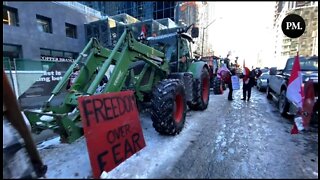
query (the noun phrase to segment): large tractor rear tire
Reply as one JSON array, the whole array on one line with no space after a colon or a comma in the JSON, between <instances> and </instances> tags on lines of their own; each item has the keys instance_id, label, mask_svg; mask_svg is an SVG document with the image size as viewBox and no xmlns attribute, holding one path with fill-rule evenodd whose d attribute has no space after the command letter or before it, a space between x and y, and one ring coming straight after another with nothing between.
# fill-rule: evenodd
<instances>
[{"instance_id":1,"label":"large tractor rear tire","mask_svg":"<svg viewBox=\"0 0 320 180\"><path fill-rule=\"evenodd\" d=\"M177 79L164 79L154 88L153 92L153 96L151 102L151 118L153 122L153 126L157 132L161 134L170 135L174 135L179 133L183 128L185 121L187 107L186 109L186 103L185 92L184 87L181 81Z\"/></svg>"},{"instance_id":2,"label":"large tractor rear tire","mask_svg":"<svg viewBox=\"0 0 320 180\"><path fill-rule=\"evenodd\" d=\"M201 79L195 79L194 83L193 92L193 101L189 102L188 103L189 108L192 110L203 110L207 109L209 101L210 85L210 78L209 73L207 68L203 68L200 78Z\"/></svg>"}]
</instances>

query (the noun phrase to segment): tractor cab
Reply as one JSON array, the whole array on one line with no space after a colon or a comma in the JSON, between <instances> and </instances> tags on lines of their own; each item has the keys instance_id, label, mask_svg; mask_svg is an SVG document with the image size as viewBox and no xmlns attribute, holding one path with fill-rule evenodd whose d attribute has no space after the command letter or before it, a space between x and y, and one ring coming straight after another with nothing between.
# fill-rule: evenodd
<instances>
[{"instance_id":1,"label":"tractor cab","mask_svg":"<svg viewBox=\"0 0 320 180\"><path fill-rule=\"evenodd\" d=\"M147 38L147 45L152 47L160 51L165 53L165 58L168 62L169 60L170 70L172 72L183 72L187 69L194 58L191 49L191 42L194 42L193 41L192 37L185 33L181 33L174 32L176 33L171 33L155 37L151 37Z\"/></svg>"}]
</instances>

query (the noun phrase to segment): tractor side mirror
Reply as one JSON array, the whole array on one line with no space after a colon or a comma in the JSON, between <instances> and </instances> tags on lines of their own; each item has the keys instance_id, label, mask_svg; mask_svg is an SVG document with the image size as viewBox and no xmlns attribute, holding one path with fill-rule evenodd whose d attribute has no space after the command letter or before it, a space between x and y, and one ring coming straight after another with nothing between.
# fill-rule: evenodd
<instances>
[{"instance_id":1,"label":"tractor side mirror","mask_svg":"<svg viewBox=\"0 0 320 180\"><path fill-rule=\"evenodd\" d=\"M277 73L277 68L276 67L272 67L271 69L270 67L270 71L269 74L272 75L276 75Z\"/></svg>"},{"instance_id":2,"label":"tractor side mirror","mask_svg":"<svg viewBox=\"0 0 320 180\"><path fill-rule=\"evenodd\" d=\"M197 38L199 35L199 28L197 27L193 27L191 31L191 34L192 38Z\"/></svg>"}]
</instances>

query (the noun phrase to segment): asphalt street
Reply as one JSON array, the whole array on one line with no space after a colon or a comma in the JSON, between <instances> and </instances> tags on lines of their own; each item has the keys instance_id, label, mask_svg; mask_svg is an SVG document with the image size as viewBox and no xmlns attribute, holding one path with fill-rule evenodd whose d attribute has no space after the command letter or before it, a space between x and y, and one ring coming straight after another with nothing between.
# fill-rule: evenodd
<instances>
[{"instance_id":1,"label":"asphalt street","mask_svg":"<svg viewBox=\"0 0 320 180\"><path fill-rule=\"evenodd\" d=\"M294 120L281 117L276 107L276 103L266 99L265 93L260 92L253 88L252 96L249 102L241 100L242 94L242 90L235 91L234 95L235 101L227 101L227 89L223 95L210 95L211 101L208 109L200 114L194 114L200 118L194 118L194 120L201 121L202 130L196 138L179 159L169 173L167 173L160 178L290 178L294 179L305 178L318 178L318 132L314 131L302 132L297 135L291 135L290 132Z\"/></svg>"},{"instance_id":2,"label":"asphalt street","mask_svg":"<svg viewBox=\"0 0 320 180\"><path fill-rule=\"evenodd\" d=\"M227 101L228 88L222 95L214 95L211 91L208 109L204 111L188 111L185 126L180 134L175 136L161 136L153 128L149 113L145 112L140 113L140 120L144 136L146 147L125 161L108 173L106 178L234 178L287 178L291 179L308 178L318 178L318 131L303 132L292 136L290 132L294 121L281 117L273 101L267 100L264 92L260 92L253 88L252 96L249 102L240 100L242 95L242 90L234 91L234 101ZM92 178L92 171L85 139L83 137L71 144L60 144L55 140L38 145L42 159L48 167L47 178ZM47 131L43 135L42 139L49 137L51 133Z\"/></svg>"}]
</instances>

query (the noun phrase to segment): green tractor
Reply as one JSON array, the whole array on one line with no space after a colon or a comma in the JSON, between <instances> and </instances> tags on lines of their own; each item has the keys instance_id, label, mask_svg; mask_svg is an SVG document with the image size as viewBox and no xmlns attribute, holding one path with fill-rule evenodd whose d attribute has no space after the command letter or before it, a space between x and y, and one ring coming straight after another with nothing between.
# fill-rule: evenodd
<instances>
[{"instance_id":1,"label":"green tractor","mask_svg":"<svg viewBox=\"0 0 320 180\"><path fill-rule=\"evenodd\" d=\"M77 59L70 67L56 86L52 92L52 95L40 111L28 110L24 112L30 122L32 128L36 133L49 128L60 134L61 141L71 143L83 135L83 130L77 100L79 96L90 96L90 95L128 90L133 90L136 96L137 104L149 102L153 126L159 134L173 135L178 134L183 128L186 117L187 106L193 110L206 110L209 100L209 68L205 62L195 60L192 54L191 45L193 38L198 36L198 29L192 26L182 28L177 32L167 34L138 41L133 36L131 29L127 27L112 50L102 47L96 38L91 38L87 45ZM68 82L76 66L78 69L78 73L72 85L68 87ZM107 73L112 71L107 81L103 81ZM64 102L57 102L57 97L64 97ZM192 37L186 32L192 27ZM67 91L61 91L66 88L70 89Z\"/></svg>"}]
</instances>

